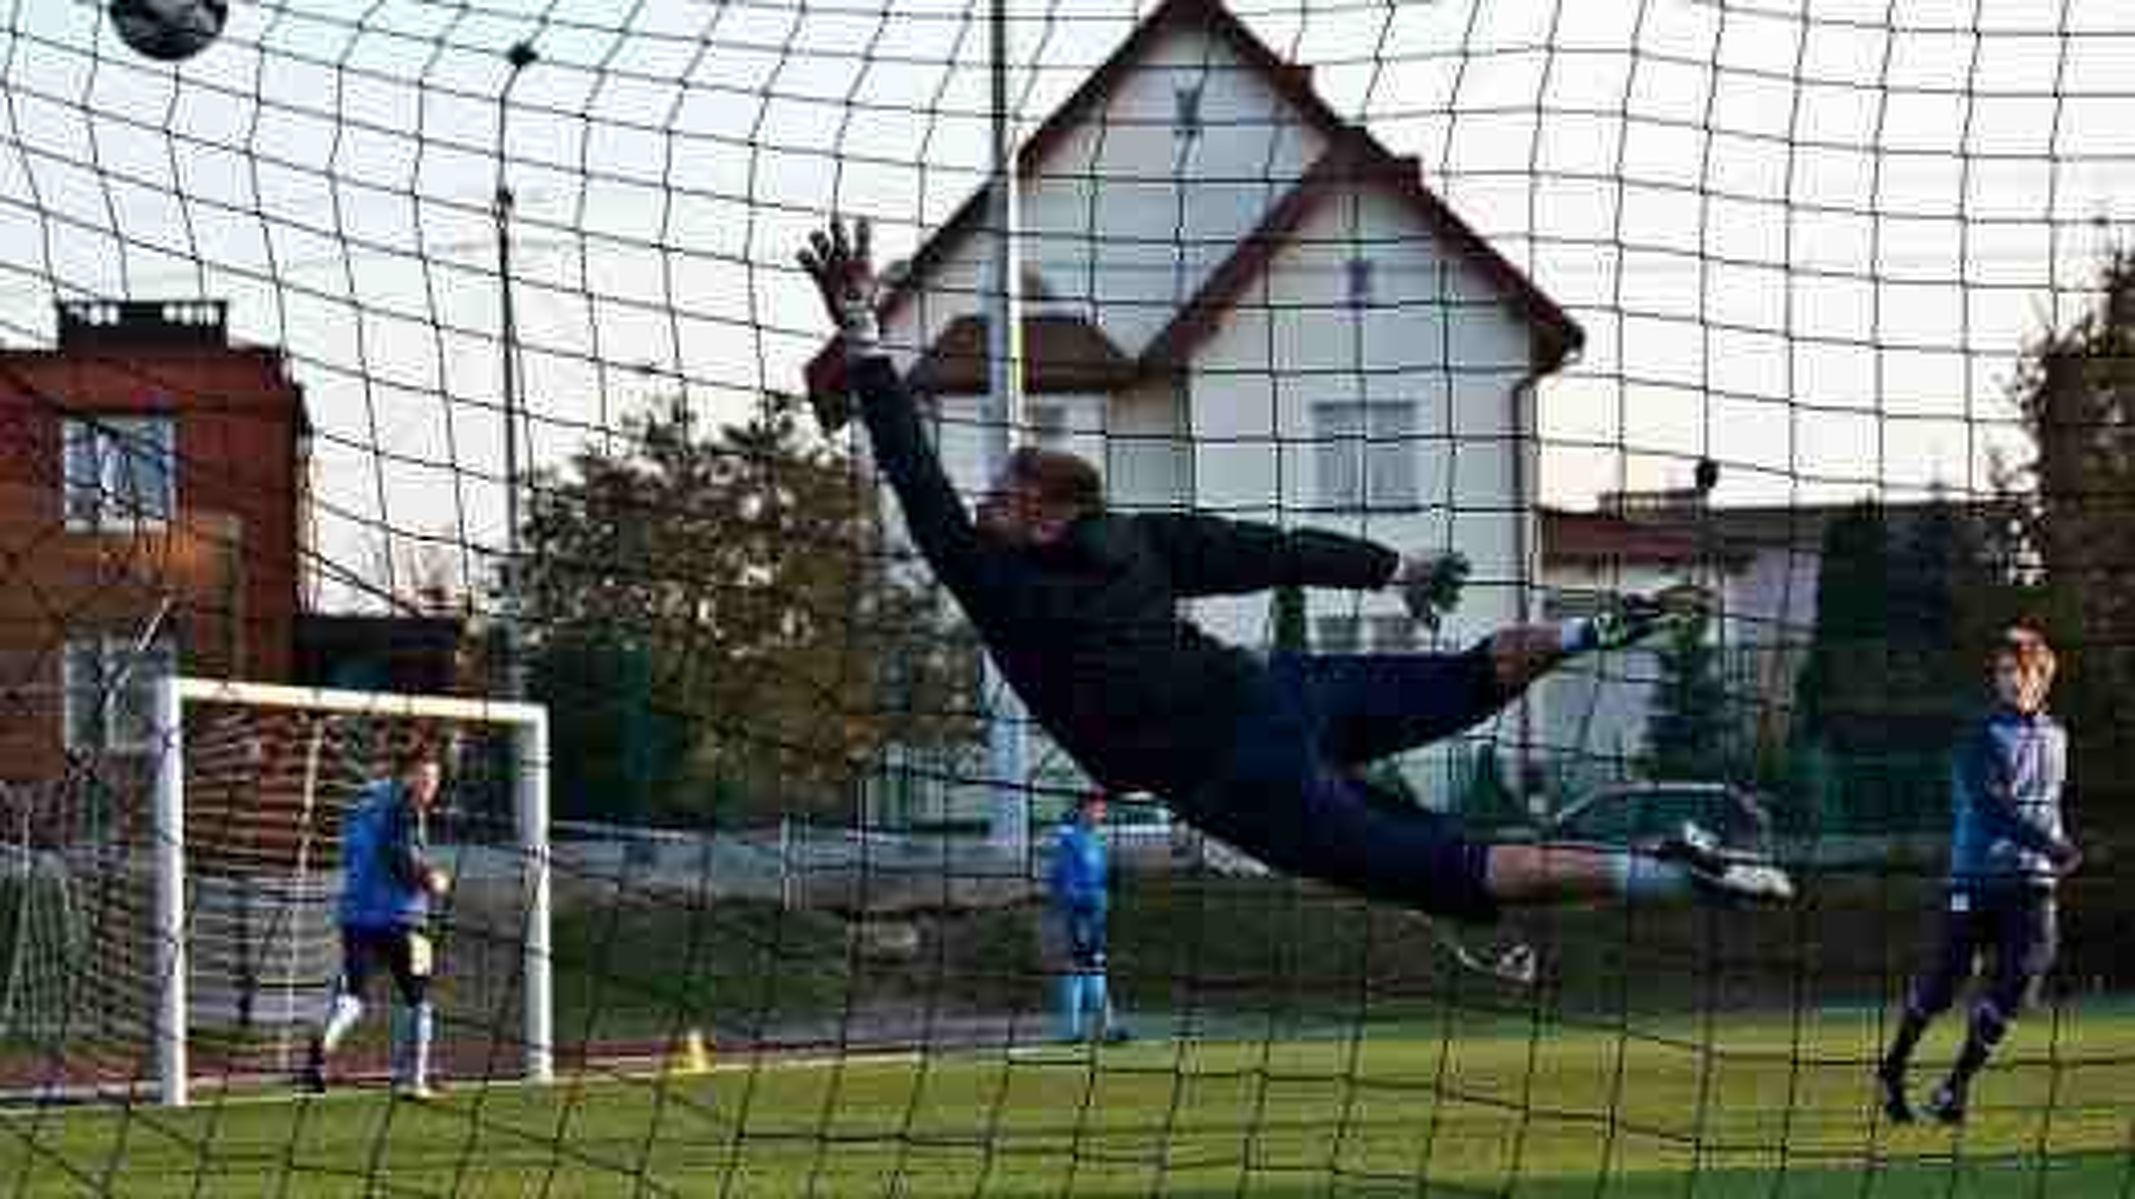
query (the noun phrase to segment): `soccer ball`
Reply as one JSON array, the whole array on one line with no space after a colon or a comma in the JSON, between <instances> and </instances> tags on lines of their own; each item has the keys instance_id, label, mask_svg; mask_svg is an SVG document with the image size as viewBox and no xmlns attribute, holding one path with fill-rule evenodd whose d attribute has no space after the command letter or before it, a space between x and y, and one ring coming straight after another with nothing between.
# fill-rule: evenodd
<instances>
[{"instance_id":1,"label":"soccer ball","mask_svg":"<svg viewBox=\"0 0 2135 1199\"><path fill-rule=\"evenodd\" d=\"M228 16L228 0L109 0L108 13L120 37L135 51L159 61L175 61L192 57L220 35Z\"/></svg>"}]
</instances>

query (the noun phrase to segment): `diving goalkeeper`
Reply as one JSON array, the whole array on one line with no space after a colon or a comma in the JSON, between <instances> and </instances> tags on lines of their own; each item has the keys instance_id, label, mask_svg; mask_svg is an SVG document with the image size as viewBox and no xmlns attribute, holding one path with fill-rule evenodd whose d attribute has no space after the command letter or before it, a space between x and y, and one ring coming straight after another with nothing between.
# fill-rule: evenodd
<instances>
[{"instance_id":1,"label":"diving goalkeeper","mask_svg":"<svg viewBox=\"0 0 2135 1199\"><path fill-rule=\"evenodd\" d=\"M324 1023L311 1042L302 1082L311 1092L325 1091L327 1059L363 1016L369 981L381 971L389 974L404 1005L391 1033L394 1090L407 1098L430 1099L434 1094L429 1072L435 1017L428 991L434 968L433 944L427 930L432 900L449 890L449 875L426 859L426 820L441 787L442 763L436 748L426 742L412 745L395 756L394 776L369 783L345 818L342 831L343 888L338 910L344 961Z\"/></svg>"},{"instance_id":2,"label":"diving goalkeeper","mask_svg":"<svg viewBox=\"0 0 2135 1199\"><path fill-rule=\"evenodd\" d=\"M1266 660L1219 641L1179 614L1180 600L1294 586L1398 590L1414 617L1431 624L1455 602L1467 565L1456 555L1409 559L1364 539L1190 514L1110 514L1096 469L1072 455L1027 446L1014 451L971 517L954 490L880 341L867 225L832 222L798 255L842 335L849 393L857 396L875 459L899 498L912 540L979 632L1009 683L1049 734L1105 789L1154 791L1190 823L1272 866L1436 915L1485 923L1504 905L1622 897L1790 898L1785 875L1722 856L1710 835L1694 826L1654 847L1612 848L1551 844L1488 844L1468 838L1450 817L1376 797L1354 767L1442 739L1492 716L1545 672L1576 653L1625 645L1704 610L1696 589L1625 598L1602 616L1554 626L1510 626L1458 654L1330 655L1279 653ZM826 428L843 424L845 395L815 396Z\"/></svg>"}]
</instances>

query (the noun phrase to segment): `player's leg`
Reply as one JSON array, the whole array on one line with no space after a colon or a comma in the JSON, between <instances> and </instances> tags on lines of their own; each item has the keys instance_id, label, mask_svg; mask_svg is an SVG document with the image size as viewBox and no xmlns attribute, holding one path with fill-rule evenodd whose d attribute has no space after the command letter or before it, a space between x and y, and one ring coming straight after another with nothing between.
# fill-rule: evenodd
<instances>
[{"instance_id":1,"label":"player's leg","mask_svg":"<svg viewBox=\"0 0 2135 1199\"><path fill-rule=\"evenodd\" d=\"M1487 870L1491 893L1504 905L1526 905L1618 900L1656 902L1695 900L1718 903L1791 901L1795 892L1789 876L1769 863L1724 852L1715 834L1687 822L1679 832L1651 844L1621 847L1562 842L1489 844Z\"/></svg>"},{"instance_id":2,"label":"player's leg","mask_svg":"<svg viewBox=\"0 0 2135 1199\"><path fill-rule=\"evenodd\" d=\"M434 1035L434 1013L428 994L434 964L431 938L417 929L400 929L387 941L388 962L401 1004L393 1039L393 1074L395 1087L410 1098L426 1099L432 1097L431 1060Z\"/></svg>"},{"instance_id":3,"label":"player's leg","mask_svg":"<svg viewBox=\"0 0 2135 1199\"><path fill-rule=\"evenodd\" d=\"M1906 1092L1906 1075L1912 1053L1932 1021L1950 1007L1963 983L1969 978L1982 931L1981 915L1970 892L1952 892L1942 918L1935 953L1927 968L1911 985L1891 1042L1878 1065L1876 1076L1885 1115L1894 1122L1904 1123L1914 1118Z\"/></svg>"},{"instance_id":4,"label":"player's leg","mask_svg":"<svg viewBox=\"0 0 2135 1199\"><path fill-rule=\"evenodd\" d=\"M1599 614L1558 625L1513 625L1498 630L1461 654L1279 655L1270 665L1279 685L1301 690L1301 701L1319 734L1319 750L1335 765L1356 765L1427 745L1471 727L1494 715L1567 658L1589 650L1619 648L1664 629L1669 622L1695 618L1708 609L1705 594L1697 588L1673 588L1657 597L1630 595L1617 598Z\"/></svg>"},{"instance_id":5,"label":"player's leg","mask_svg":"<svg viewBox=\"0 0 2135 1199\"><path fill-rule=\"evenodd\" d=\"M1439 741L1476 725L1504 707L1526 683L1507 684L1507 669L1522 669L1501 634L1458 654L1280 654L1269 663L1275 686L1290 689L1316 734L1317 750L1332 766L1343 767L1360 765Z\"/></svg>"},{"instance_id":6,"label":"player's leg","mask_svg":"<svg viewBox=\"0 0 2135 1199\"><path fill-rule=\"evenodd\" d=\"M1109 912L1102 908L1092 913L1090 936L1093 949L1090 988L1087 994L1088 1007L1093 1013L1094 1028L1100 1038L1110 1044L1128 1040L1127 1030L1117 1016L1109 986Z\"/></svg>"},{"instance_id":7,"label":"player's leg","mask_svg":"<svg viewBox=\"0 0 2135 1199\"><path fill-rule=\"evenodd\" d=\"M1622 897L1655 899L1711 895L1782 899L1791 894L1761 894L1709 845L1680 843L1636 848L1517 844L1495 846L1467 837L1455 819L1428 810L1375 801L1370 785L1327 763L1297 667L1277 663L1262 700L1241 719L1235 755L1224 778L1173 798L1177 809L1198 827L1285 872L1321 879L1376 898L1459 919L1488 921L1503 904L1533 904Z\"/></svg>"},{"instance_id":8,"label":"player's leg","mask_svg":"<svg viewBox=\"0 0 2135 1199\"><path fill-rule=\"evenodd\" d=\"M1090 1010L1086 1001L1088 990L1086 979L1093 966L1085 911L1068 905L1062 909L1059 917L1063 936L1065 968L1060 979L1060 1036L1063 1041L1078 1042L1087 1038L1086 1015Z\"/></svg>"},{"instance_id":9,"label":"player's leg","mask_svg":"<svg viewBox=\"0 0 2135 1199\"><path fill-rule=\"evenodd\" d=\"M1949 1077L1930 1097L1927 1110L1943 1123L1962 1123L1966 1112L1970 1084L2017 1019L2032 1003L2039 983L2057 955L2057 907L2052 892L2021 889L1996 899L1981 919L1991 927L1994 944L1994 964L1989 986L1973 1009L1964 1043Z\"/></svg>"},{"instance_id":10,"label":"player's leg","mask_svg":"<svg viewBox=\"0 0 2135 1199\"><path fill-rule=\"evenodd\" d=\"M328 1059L364 1015L363 996L367 993L369 980L380 961L379 946L369 930L344 925L340 930L342 946L342 965L334 984L326 1013L308 1045L306 1065L301 1080L307 1089L318 1093L325 1090Z\"/></svg>"}]
</instances>

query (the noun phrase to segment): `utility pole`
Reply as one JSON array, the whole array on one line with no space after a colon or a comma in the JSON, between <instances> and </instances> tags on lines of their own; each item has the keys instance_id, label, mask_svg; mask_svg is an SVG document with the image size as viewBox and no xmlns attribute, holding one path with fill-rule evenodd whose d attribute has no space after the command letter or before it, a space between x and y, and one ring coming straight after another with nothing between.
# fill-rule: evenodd
<instances>
[{"instance_id":1,"label":"utility pole","mask_svg":"<svg viewBox=\"0 0 2135 1199\"><path fill-rule=\"evenodd\" d=\"M1020 220L1016 155L1008 81L1010 39L1007 0L991 0L993 254L991 276L991 310L987 319L991 410L987 415L988 441L987 468L989 485L1007 463L1015 435L1023 420ZM1027 848L1029 815L1028 739L1026 713L998 667L989 656L985 682L989 699L989 775L995 789L989 827L991 841L1021 856Z\"/></svg>"},{"instance_id":2,"label":"utility pole","mask_svg":"<svg viewBox=\"0 0 2135 1199\"><path fill-rule=\"evenodd\" d=\"M520 408L519 350L515 314L511 260L511 222L515 200L507 179L507 138L510 95L524 69L538 61L538 53L529 41L515 42L505 55L510 70L497 96L496 178L492 213L496 234L500 317L500 365L504 435L506 523L501 649L505 698L524 699L526 684L521 627L520 500L519 434Z\"/></svg>"}]
</instances>

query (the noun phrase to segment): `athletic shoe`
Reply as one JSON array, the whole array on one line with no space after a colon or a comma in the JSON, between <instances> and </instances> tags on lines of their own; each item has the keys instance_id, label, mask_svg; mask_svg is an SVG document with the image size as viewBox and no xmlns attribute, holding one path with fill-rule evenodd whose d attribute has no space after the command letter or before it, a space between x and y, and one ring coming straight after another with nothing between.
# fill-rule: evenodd
<instances>
[{"instance_id":1,"label":"athletic shoe","mask_svg":"<svg viewBox=\"0 0 2135 1199\"><path fill-rule=\"evenodd\" d=\"M1684 821L1679 831L1655 844L1649 852L1659 861L1680 863L1688 872L1696 889L1709 899L1724 902L1790 902L1796 895L1790 875L1760 855L1725 851L1717 835L1693 821Z\"/></svg>"},{"instance_id":2,"label":"athletic shoe","mask_svg":"<svg viewBox=\"0 0 2135 1199\"><path fill-rule=\"evenodd\" d=\"M1892 1124L1908 1124L1914 1122L1915 1114L1907 1097L1902 1073L1894 1072L1887 1067L1879 1067L1875 1073L1884 1115Z\"/></svg>"},{"instance_id":3,"label":"athletic shoe","mask_svg":"<svg viewBox=\"0 0 2135 1199\"><path fill-rule=\"evenodd\" d=\"M394 1090L396 1097L404 1100L418 1102L430 1102L441 1098L441 1090L426 1083L395 1083Z\"/></svg>"},{"instance_id":4,"label":"athletic shoe","mask_svg":"<svg viewBox=\"0 0 2135 1199\"><path fill-rule=\"evenodd\" d=\"M1966 1118L1966 1097L1963 1091L1944 1083L1932 1092L1925 1106L1926 1113L1940 1123L1951 1126L1963 1125Z\"/></svg>"},{"instance_id":5,"label":"athletic shoe","mask_svg":"<svg viewBox=\"0 0 2135 1199\"><path fill-rule=\"evenodd\" d=\"M1712 609L1712 597L1706 589L1692 584L1681 584L1651 594L1628 593L1611 597L1591 619L1595 648L1603 650L1623 649L1648 638L1709 617Z\"/></svg>"}]
</instances>

